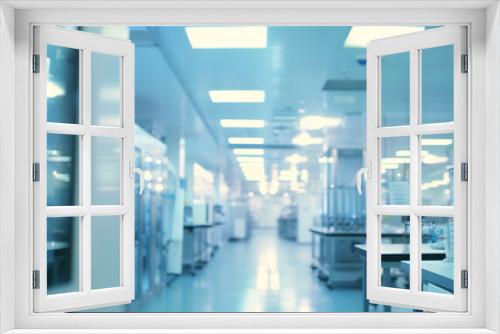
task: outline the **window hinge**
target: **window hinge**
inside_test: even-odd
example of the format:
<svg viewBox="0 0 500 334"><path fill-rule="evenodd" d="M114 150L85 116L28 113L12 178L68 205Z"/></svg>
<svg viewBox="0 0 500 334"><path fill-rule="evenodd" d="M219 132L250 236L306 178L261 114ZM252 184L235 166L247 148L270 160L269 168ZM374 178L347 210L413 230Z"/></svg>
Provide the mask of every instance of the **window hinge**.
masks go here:
<svg viewBox="0 0 500 334"><path fill-rule="evenodd" d="M40 271L38 270L33 270L32 277L32 288L35 289L40 289Z"/></svg>
<svg viewBox="0 0 500 334"><path fill-rule="evenodd" d="M39 182L40 180L40 164L38 163L33 163L32 172L32 180L35 182Z"/></svg>
<svg viewBox="0 0 500 334"><path fill-rule="evenodd" d="M39 73L40 71L40 55L34 54L33 57L33 61L32 59L33 64L32 71L34 73Z"/></svg>
<svg viewBox="0 0 500 334"><path fill-rule="evenodd" d="M461 165L461 181L468 181L468 177L469 173L468 168L468 163L466 162L462 162Z"/></svg>
<svg viewBox="0 0 500 334"><path fill-rule="evenodd" d="M461 270L461 288L463 289L467 289L468 287L468 270Z"/></svg>
<svg viewBox="0 0 500 334"><path fill-rule="evenodd" d="M468 73L468 55L465 54L461 56L461 72L464 73Z"/></svg>

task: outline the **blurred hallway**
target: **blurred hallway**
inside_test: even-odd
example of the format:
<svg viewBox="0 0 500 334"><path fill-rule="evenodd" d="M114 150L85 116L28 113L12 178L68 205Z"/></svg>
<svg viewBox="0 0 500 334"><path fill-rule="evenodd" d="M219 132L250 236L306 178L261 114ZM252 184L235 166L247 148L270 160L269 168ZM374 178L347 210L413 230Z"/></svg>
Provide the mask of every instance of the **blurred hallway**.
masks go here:
<svg viewBox="0 0 500 334"><path fill-rule="evenodd" d="M279 238L275 229L255 229L251 239L245 242L229 242L215 254L213 260L194 276L182 275L167 288L155 291L130 305L113 308L114 311L142 312L154 312L161 309L165 312L291 312L299 310L301 312L362 312L362 299L361 290L351 289L330 290L319 281L310 267L311 259L311 246L307 244L302 245Z"/></svg>

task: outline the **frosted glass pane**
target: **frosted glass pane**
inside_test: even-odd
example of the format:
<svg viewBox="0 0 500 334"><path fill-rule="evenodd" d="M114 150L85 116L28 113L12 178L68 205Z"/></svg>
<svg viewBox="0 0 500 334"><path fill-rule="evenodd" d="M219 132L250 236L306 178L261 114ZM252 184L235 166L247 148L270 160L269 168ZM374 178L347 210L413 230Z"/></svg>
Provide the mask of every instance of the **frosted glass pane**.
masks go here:
<svg viewBox="0 0 500 334"><path fill-rule="evenodd" d="M381 232L381 255L380 259L381 269L381 286L386 287L405 289L409 289L410 279L408 271L401 270L401 265L402 261L410 261L410 241L409 228L410 216L381 216L380 228ZM395 254L397 254L398 260L395 260Z"/></svg>
<svg viewBox="0 0 500 334"><path fill-rule="evenodd" d="M47 122L70 123L75 124L79 123L80 117L80 110L79 106L80 102L79 84L80 80L80 76L79 71L80 67L79 56L80 52L78 49L74 49L51 45L47 45L47 60L48 72L46 92L47 96Z"/></svg>
<svg viewBox="0 0 500 334"><path fill-rule="evenodd" d="M80 204L79 187L79 137L71 135L47 134L47 206L71 206Z"/></svg>
<svg viewBox="0 0 500 334"><path fill-rule="evenodd" d="M422 249L429 249L435 252L443 252L446 257L442 260L426 260L423 256L421 267L422 284L421 289L423 291L444 294L453 294L454 288L454 229L453 218L449 217L421 217L422 229Z"/></svg>
<svg viewBox="0 0 500 334"><path fill-rule="evenodd" d="M454 97L454 68L453 45L437 47L421 50L421 72L422 94L421 100L422 102L422 123L432 123L453 121Z"/></svg>
<svg viewBox="0 0 500 334"><path fill-rule="evenodd" d="M390 138L380 138L381 152L380 175L380 204L387 205L409 205L410 177L409 137L390 137Z"/></svg>
<svg viewBox="0 0 500 334"><path fill-rule="evenodd" d="M380 92L381 124L382 127L408 125L410 116L410 84L410 75L409 52L383 56L380 61L381 71Z"/></svg>
<svg viewBox="0 0 500 334"><path fill-rule="evenodd" d="M121 162L122 138L92 137L91 151L92 157L91 161L92 169L91 173L92 183L92 205L116 205L121 204Z"/></svg>
<svg viewBox="0 0 500 334"><path fill-rule="evenodd" d="M454 148L453 141L453 134L442 134L438 135L429 135L421 136L421 201L422 205L450 206L454 204L453 184L454 175L453 160L453 152Z"/></svg>
<svg viewBox="0 0 500 334"><path fill-rule="evenodd" d="M92 96L91 101L92 112L91 113L92 125L121 127L121 60L119 56L97 53L93 52L91 58L92 68L91 73L92 77L91 82L91 92Z"/></svg>
<svg viewBox="0 0 500 334"><path fill-rule="evenodd" d="M91 272L92 270L91 285L91 289L98 289L116 287L120 286L121 259L120 252L121 245L120 241L121 233L121 218L118 216L105 216L103 217L92 217L91 224Z"/></svg>
<svg viewBox="0 0 500 334"><path fill-rule="evenodd" d="M57 218L47 218L47 294L53 294L66 293L79 291L80 284L79 279L79 217L57 217Z"/></svg>

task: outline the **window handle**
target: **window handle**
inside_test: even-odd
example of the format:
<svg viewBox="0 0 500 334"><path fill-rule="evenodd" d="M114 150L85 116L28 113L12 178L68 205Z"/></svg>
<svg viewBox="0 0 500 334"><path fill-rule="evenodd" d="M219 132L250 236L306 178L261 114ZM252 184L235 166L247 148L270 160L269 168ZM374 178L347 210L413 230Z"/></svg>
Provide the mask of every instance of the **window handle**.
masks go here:
<svg viewBox="0 0 500 334"><path fill-rule="evenodd" d="M356 185L358 193L359 194L361 195L362 193L362 176L364 176L365 182L370 176L371 178L371 163L368 163L366 167L363 167L358 170L356 174Z"/></svg>
<svg viewBox="0 0 500 334"><path fill-rule="evenodd" d="M136 173L139 177L139 195L142 195L144 190L145 184L144 176L144 172L141 169L134 166L133 163L130 163L130 178L133 179L134 179Z"/></svg>

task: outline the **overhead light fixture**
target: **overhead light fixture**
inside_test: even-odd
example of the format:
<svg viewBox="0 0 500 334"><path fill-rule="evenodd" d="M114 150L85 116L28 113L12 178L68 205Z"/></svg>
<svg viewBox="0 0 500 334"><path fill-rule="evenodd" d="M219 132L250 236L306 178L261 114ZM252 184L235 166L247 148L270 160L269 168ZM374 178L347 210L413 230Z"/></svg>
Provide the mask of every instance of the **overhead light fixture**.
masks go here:
<svg viewBox="0 0 500 334"><path fill-rule="evenodd" d="M381 165L382 170L394 169L398 169L399 168L399 164L397 163L392 163L382 162Z"/></svg>
<svg viewBox="0 0 500 334"><path fill-rule="evenodd" d="M323 157L318 158L318 162L321 164L325 164L328 163L333 164L335 160L333 157L321 156Z"/></svg>
<svg viewBox="0 0 500 334"><path fill-rule="evenodd" d="M305 162L309 159L307 157L303 156L300 155L296 153L286 157L286 162L294 164L303 163L301 162Z"/></svg>
<svg viewBox="0 0 500 334"><path fill-rule="evenodd" d="M321 144L323 143L323 138L319 137L311 137L308 133L304 131L299 134L292 139L292 143L296 145L303 146Z"/></svg>
<svg viewBox="0 0 500 334"><path fill-rule="evenodd" d="M209 90L208 94L210 98L213 103L263 103L265 100L265 91L261 90Z"/></svg>
<svg viewBox="0 0 500 334"><path fill-rule="evenodd" d="M410 158L408 157L388 157L386 158L382 158L382 164L409 164L410 162Z"/></svg>
<svg viewBox="0 0 500 334"><path fill-rule="evenodd" d="M370 41L385 38L417 32L425 30L425 27L421 26L352 26L348 35L344 43L344 47L355 48L366 48Z"/></svg>
<svg viewBox="0 0 500 334"><path fill-rule="evenodd" d="M335 127L339 126L342 122L342 118L338 117L313 116L307 116L300 119L299 125L302 130L315 130L319 129Z"/></svg>
<svg viewBox="0 0 500 334"><path fill-rule="evenodd" d="M245 145L247 144L252 145L250 144L259 145L264 144L264 138L256 137L229 137L228 139L228 143L231 144L240 144Z"/></svg>
<svg viewBox="0 0 500 334"><path fill-rule="evenodd" d="M409 157L410 155L410 151L408 150L399 150L397 151L396 152L396 157Z"/></svg>
<svg viewBox="0 0 500 334"><path fill-rule="evenodd" d="M425 139L421 139L421 142L422 146L447 146L453 144L453 139L441 138L423 138Z"/></svg>
<svg viewBox="0 0 500 334"><path fill-rule="evenodd" d="M259 156L250 156L252 157L244 156L240 156L236 158L239 163L247 163L258 162L262 163L264 160L264 158Z"/></svg>
<svg viewBox="0 0 500 334"><path fill-rule="evenodd" d="M267 48L267 27L261 26L235 26L233 27L186 27L185 29L187 36L192 48L197 49L204 49L221 48L225 49L238 48Z"/></svg>
<svg viewBox="0 0 500 334"><path fill-rule="evenodd" d="M247 181L256 181L265 180L266 178L264 164L261 162L247 162L245 163L240 163L240 167Z"/></svg>
<svg viewBox="0 0 500 334"><path fill-rule="evenodd" d="M447 186L450 182L451 180L448 172L444 172L446 173L443 173L443 178L441 179L433 180L429 182L422 184L421 189L423 190L427 190L437 188L443 186Z"/></svg>
<svg viewBox="0 0 500 334"><path fill-rule="evenodd" d="M438 156L431 154L425 154L427 155L422 155L422 163L427 164L440 164L447 163L449 159L445 156Z"/></svg>
<svg viewBox="0 0 500 334"><path fill-rule="evenodd" d="M220 122L221 126L225 128L263 128L265 125L265 121L263 120L249 119L221 119Z"/></svg>
<svg viewBox="0 0 500 334"><path fill-rule="evenodd" d="M256 156L260 156L264 154L264 150L262 149L234 149L233 152L236 155L247 155Z"/></svg>

